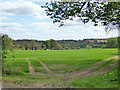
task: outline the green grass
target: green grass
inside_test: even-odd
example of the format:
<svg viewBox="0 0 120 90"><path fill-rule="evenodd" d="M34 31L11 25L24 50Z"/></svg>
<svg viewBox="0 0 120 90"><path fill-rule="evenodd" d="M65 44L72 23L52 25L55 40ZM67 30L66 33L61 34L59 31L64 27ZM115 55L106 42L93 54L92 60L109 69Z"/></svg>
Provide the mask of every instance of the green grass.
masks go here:
<svg viewBox="0 0 120 90"><path fill-rule="evenodd" d="M38 51L34 50L14 50L15 57L18 58L37 58L41 60L91 60L102 59L100 60L106 59L110 57L118 55L118 53L117 49L80 49L78 50L36 50Z"/></svg>
<svg viewBox="0 0 120 90"><path fill-rule="evenodd" d="M43 67L40 63L40 62L34 59L29 59L29 60L32 64L33 68L35 72L39 72L46 73L45 69Z"/></svg>
<svg viewBox="0 0 120 90"><path fill-rule="evenodd" d="M4 67L7 73L8 72L12 71L12 73L15 73L13 74L23 72L24 73L28 73L29 72L28 63L25 59L7 59L5 60L6 64L5 62L5 67Z"/></svg>
<svg viewBox="0 0 120 90"><path fill-rule="evenodd" d="M113 57L118 55L118 50L116 49L81 49L77 50L14 50L15 57L18 58L37 58L37 59L42 61L46 66L56 74L67 73L78 71L83 68L85 68L97 62L104 60L108 58ZM14 83L21 83L26 82L30 83L34 82L48 82L63 83L64 85L64 82L63 81L51 80L57 78L52 76L47 76L47 74L42 76L38 76L30 75L27 73L29 72L28 67L28 63L26 60L20 59L21 60L17 59L15 61L11 60L10 61L11 56L8 56L8 59L6 63L10 64L12 67L12 68L16 69L16 66L19 67L19 71L24 72L23 76L19 74L19 75L14 74L5 76L3 77L3 81L5 80L9 80ZM101 75L89 77L82 77L68 82L66 81L65 83L68 83L75 87L89 88L98 88L102 87L106 88L117 87L117 81L114 81L113 78L116 80L115 78L117 78L116 74L117 74L116 67L110 72L115 72L115 75L107 73L107 74L106 78L105 75ZM40 72L41 74L45 74L45 71L42 66L39 62L33 59L29 59L29 60L32 64L35 71L36 72ZM112 61L108 61L97 67L98 69L102 67L106 66L106 64L110 64L111 62ZM13 81L11 81L12 78ZM102 77L104 76L105 78Z"/></svg>
<svg viewBox="0 0 120 90"><path fill-rule="evenodd" d="M118 88L118 65L116 65L112 70L105 74L95 76L87 77L81 77L81 78L68 82L71 84L76 88Z"/></svg>
<svg viewBox="0 0 120 90"><path fill-rule="evenodd" d="M83 68L87 67L99 61L101 60L84 60L86 61L82 60L67 60L69 61L65 60L57 60L59 61L55 60L42 60L42 62L43 62L54 72L59 74L60 73L68 73L78 71Z"/></svg>
<svg viewBox="0 0 120 90"><path fill-rule="evenodd" d="M106 59L110 57L116 56L118 53L117 49L80 49L78 50L36 50L38 51L32 50L14 50L15 56L17 58L38 58L40 60L50 68L50 69L56 73L65 73L70 72L77 71L85 67L89 67L88 66L93 64L99 61ZM35 71L39 71L37 70L35 69Z"/></svg>
<svg viewBox="0 0 120 90"><path fill-rule="evenodd" d="M105 67L110 64L118 60L116 59L112 59L108 61L107 61L102 64L98 66L93 70L90 72L96 71L101 68Z"/></svg>

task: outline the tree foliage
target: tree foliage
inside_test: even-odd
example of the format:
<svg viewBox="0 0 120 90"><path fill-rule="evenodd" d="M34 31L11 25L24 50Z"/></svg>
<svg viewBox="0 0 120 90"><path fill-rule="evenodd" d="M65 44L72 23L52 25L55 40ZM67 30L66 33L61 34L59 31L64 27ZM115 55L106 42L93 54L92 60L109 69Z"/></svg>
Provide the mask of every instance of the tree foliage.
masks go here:
<svg viewBox="0 0 120 90"><path fill-rule="evenodd" d="M97 26L98 25L98 21L99 23L100 21L103 26L107 26L106 29L107 30L111 30L115 28L120 28L120 2L53 2L49 3L46 3L46 5L40 7L45 8L45 10L48 17L49 15L52 20L53 18L53 23L60 22L60 26L63 26L64 24L64 20L73 20L75 16L80 18L78 19L84 23L88 23L90 21L94 22L94 26Z"/></svg>
<svg viewBox="0 0 120 90"><path fill-rule="evenodd" d="M92 47L89 45L87 45L86 48L89 49Z"/></svg>
<svg viewBox="0 0 120 90"><path fill-rule="evenodd" d="M10 56L9 52L12 52L12 56L14 59L14 55L12 47L13 45L12 40L9 36L5 34L1 34L0 37L1 40L0 43L2 47L1 46L2 52L2 61L1 59L2 63L2 73L5 74L11 74L12 69L10 68L11 66L7 63L6 65L5 62L6 60L4 59L6 59L9 54ZM7 69L6 70L6 68L7 68Z"/></svg>
<svg viewBox="0 0 120 90"><path fill-rule="evenodd" d="M61 45L55 40L51 39L50 40L50 49L53 50L58 50L62 49Z"/></svg>
<svg viewBox="0 0 120 90"><path fill-rule="evenodd" d="M118 46L119 51L120 49L120 35L117 40ZM119 53L120 55L120 52Z"/></svg>
<svg viewBox="0 0 120 90"><path fill-rule="evenodd" d="M50 39L51 40L47 40L42 43L42 47L44 50L49 49L54 50L58 50L62 49L62 47L56 40Z"/></svg>
<svg viewBox="0 0 120 90"><path fill-rule="evenodd" d="M21 49L25 50L24 49L26 50L31 49L29 50L33 50L37 48L40 48L40 45L38 44L39 43L33 40L19 40L21 41L17 40L19 41L14 41L14 48L17 49Z"/></svg>
<svg viewBox="0 0 120 90"><path fill-rule="evenodd" d="M11 46L13 45L11 37L10 39L9 36L4 34L5 35L1 35L2 39L2 58L6 58L6 57L8 50L12 51L12 47Z"/></svg>
<svg viewBox="0 0 120 90"><path fill-rule="evenodd" d="M117 48L118 43L117 42L117 38L108 38L107 41L106 47L111 48Z"/></svg>
<svg viewBox="0 0 120 90"><path fill-rule="evenodd" d="M50 42L51 41L47 40L42 43L42 47L44 50L49 49L50 49Z"/></svg>

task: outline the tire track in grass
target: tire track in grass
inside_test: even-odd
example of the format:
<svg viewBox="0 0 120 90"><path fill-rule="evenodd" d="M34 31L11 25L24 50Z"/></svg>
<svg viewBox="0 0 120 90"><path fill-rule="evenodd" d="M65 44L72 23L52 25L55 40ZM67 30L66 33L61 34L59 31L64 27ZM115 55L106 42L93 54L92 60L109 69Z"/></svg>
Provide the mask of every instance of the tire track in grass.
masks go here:
<svg viewBox="0 0 120 90"><path fill-rule="evenodd" d="M97 70L99 71L95 72L88 72L94 69L98 66L104 63L105 62L110 60L114 58L117 58L118 56L114 57L112 57L105 60L101 61L88 67L83 69L78 72L76 72L65 74L61 74L61 76L58 75L58 74L54 74L56 75L58 76L58 78L54 80L64 81L68 81L73 80L76 78L87 76L94 76L106 73L112 69L118 62L119 61L116 61L107 65L108 66L103 67ZM45 87L51 88L55 88L56 86L56 84L55 83L51 85L51 82L50 84L44 83L46 84L42 83L39 83L39 81L36 85L36 82L34 86L34 84L27 86L28 89L29 86L29 88L32 87L36 87L34 88L38 87L42 88L44 87L47 88ZM43 63L37 59L36 58L32 58L40 62L42 65L46 70L46 71L50 72L48 67ZM29 58L21 58L26 60L29 62L28 59L31 59ZM20 85L18 84L12 84L17 87ZM29 67L31 67L33 66L29 63ZM66 85L64 84L62 84L61 87ZM22 87L26 87L26 86L22 86ZM3 86L6 86L6 82L5 85ZM53 74L51 74L51 75L55 75ZM17 57L16 59L18 59ZM90 67L90 69L88 68ZM88 71L85 71L86 70ZM76 74L78 75L75 75ZM11 85L10 86L11 88Z"/></svg>
<svg viewBox="0 0 120 90"><path fill-rule="evenodd" d="M88 73L88 74L84 76L94 76L106 73L111 70L112 70L113 67L117 64L118 64L118 61L115 62L111 64L109 64L106 66L101 68L95 72Z"/></svg>
<svg viewBox="0 0 120 90"><path fill-rule="evenodd" d="M29 68L29 74L33 74L31 75L35 74L35 72L31 63L31 62L28 60L32 58L11 58L14 59L24 59L28 62Z"/></svg>
<svg viewBox="0 0 120 90"><path fill-rule="evenodd" d="M90 71L94 70L96 67L104 63L105 62L115 58L118 58L118 56L114 56L116 57L112 57L99 62L88 67L80 70L79 72L75 72L67 74L63 77L65 77L64 80L72 80L74 78L85 76L93 76L102 74L107 72L112 69L114 65L118 63L119 62L113 62L115 63L108 65L110 66L104 67L102 68L104 69L99 70L97 73L95 72L90 73Z"/></svg>
<svg viewBox="0 0 120 90"><path fill-rule="evenodd" d="M35 72L31 63L28 59L30 58L25 58L25 61L26 59L29 65L29 73L31 74L35 74Z"/></svg>
<svg viewBox="0 0 120 90"><path fill-rule="evenodd" d="M39 63L43 66L47 73L52 74L53 72L41 61L36 58L33 59L37 60L39 62L41 62Z"/></svg>
<svg viewBox="0 0 120 90"><path fill-rule="evenodd" d="M27 60L27 61L29 65L29 72L30 74L34 74L35 75L36 74L31 63L28 59L34 59L38 61L38 63L39 61L42 66L43 66L47 73L52 74L54 73L41 61L36 58L14 58L17 59L23 59Z"/></svg>
<svg viewBox="0 0 120 90"><path fill-rule="evenodd" d="M96 75L105 73L109 71L109 69L110 71L112 67L116 64L118 63L111 64L111 66L108 65L106 68L104 67L103 66L104 69L100 70L99 68L99 72L96 73L96 71L94 72L90 72L93 70L98 66L104 63L105 62L115 58L118 58L118 56L114 56L116 57L113 57L103 60L92 65L86 68L84 68L77 72L68 73L64 74L59 74L59 75L54 73L54 75L53 73L43 62L36 58L32 58L34 59L38 61L38 63L39 61L42 66L43 66L47 73L51 74L56 76L61 77L65 80L70 80L71 78L75 78L83 76L88 76L86 75L91 76L95 76ZM27 60L29 64L29 69L30 73L35 74L34 70L31 63L29 62L28 59L32 59L30 58L15 58L18 59L26 59ZM107 71L102 71L105 70Z"/></svg>

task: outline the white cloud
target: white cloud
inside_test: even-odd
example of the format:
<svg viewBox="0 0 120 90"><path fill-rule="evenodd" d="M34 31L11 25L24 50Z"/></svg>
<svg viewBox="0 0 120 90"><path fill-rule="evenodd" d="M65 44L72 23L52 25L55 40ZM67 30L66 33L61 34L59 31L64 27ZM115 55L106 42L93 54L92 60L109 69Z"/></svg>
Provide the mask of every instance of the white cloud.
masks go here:
<svg viewBox="0 0 120 90"><path fill-rule="evenodd" d="M5 20L9 20L10 18L4 16L0 16L0 22L1 22Z"/></svg>
<svg viewBox="0 0 120 90"><path fill-rule="evenodd" d="M20 15L22 15L23 16L20 22L16 21L17 22L13 21L17 18L13 18L13 20L12 21L8 23L7 21L6 23L4 22L0 23L0 28L0 32L8 34L11 37L15 39L21 39L25 38L30 39L40 39L42 40L54 38L52 39L75 39L92 38L103 38L108 37L115 36L118 34L115 32L111 32L107 35L105 31L103 26L100 26L94 27L92 23L82 24L78 19L80 18L74 18L74 21L66 20L65 22L65 26L59 28L60 23L53 24L52 22L46 22L48 21L40 22L34 20L31 22L27 22L27 20L31 18L24 18L26 15L35 17L37 19L44 20L42 19L47 19L50 17L47 17L44 11L45 10L41 8L40 5L36 4L33 0L17 0L7 1L7 0L2 2L2 7L0 4L0 14L5 16L1 17L0 18L1 20L5 20L10 19L6 16L11 15L16 15L16 17L20 19L19 16ZM19 23L24 22L25 22L24 25ZM36 1L38 0L34 0Z"/></svg>
<svg viewBox="0 0 120 90"><path fill-rule="evenodd" d="M108 34L107 34L102 26L101 27L97 27L91 26L91 24L74 26L72 27L68 26L64 26L60 28L59 27L58 28L59 24L54 24L51 22L46 22L48 23L42 22L37 22L33 23L29 25L28 26L17 23L4 23L0 24L1 27L6 27L2 29L2 31L1 30L0 28L0 32L2 32L6 33L10 35L10 37L13 37L15 39L24 39L22 38L31 39L38 39L42 40L51 39L75 39L92 38L102 38L113 37L117 36L117 35L116 31L112 32L111 32ZM25 27L29 27L28 29Z"/></svg>
<svg viewBox="0 0 120 90"><path fill-rule="evenodd" d="M15 23L2 23L4 22L0 23L0 32L6 34L13 34L26 32L28 30L24 27L26 26L18 23L13 22Z"/></svg>
<svg viewBox="0 0 120 90"><path fill-rule="evenodd" d="M46 16L44 12L44 10L45 9L41 8L41 6L32 2L28 1L21 0L17 0L15 1L5 1L1 2L0 7L1 7L0 10L0 15L6 15L4 16L15 15L30 15L35 16L36 19L41 19L50 18Z"/></svg>
<svg viewBox="0 0 120 90"><path fill-rule="evenodd" d="M18 23L0 23L0 27L5 28L3 27L7 28L8 26L8 28L13 27L21 27L26 26Z"/></svg>
<svg viewBox="0 0 120 90"><path fill-rule="evenodd" d="M38 2L50 2L52 0L25 0L27 1Z"/></svg>
<svg viewBox="0 0 120 90"><path fill-rule="evenodd" d="M59 26L58 28L59 24L54 24L51 22L34 22L36 23L32 23L30 26L30 27L34 27L34 29L38 31L51 32L55 32L60 30Z"/></svg>
<svg viewBox="0 0 120 90"><path fill-rule="evenodd" d="M77 23L74 20L71 24L71 26L64 26L60 28L57 26L59 26L58 22L57 24L53 24L52 22L42 23L44 22L40 23L40 22L33 23L29 26L34 27L34 31L37 32L41 32L41 34L40 35L45 37L43 38L48 38L48 39L52 38L55 39L53 38L58 39L76 39L91 38L102 38L113 37L117 36L117 32L115 31L113 31L108 34L105 31L103 26L98 26L96 27L92 25L94 24L89 23L87 24ZM69 21L65 23L69 23L69 25L71 21L69 22ZM76 26L75 23L77 24Z"/></svg>
<svg viewBox="0 0 120 90"><path fill-rule="evenodd" d="M40 37L39 33L33 33L27 32L25 33L24 34L24 38L31 39L35 39L40 38Z"/></svg>

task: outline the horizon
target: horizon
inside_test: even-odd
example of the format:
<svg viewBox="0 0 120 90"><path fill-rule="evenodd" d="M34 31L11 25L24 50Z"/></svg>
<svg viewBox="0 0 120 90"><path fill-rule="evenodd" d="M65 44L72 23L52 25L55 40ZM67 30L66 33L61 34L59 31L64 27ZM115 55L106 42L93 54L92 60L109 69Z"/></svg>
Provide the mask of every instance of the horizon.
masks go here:
<svg viewBox="0 0 120 90"><path fill-rule="evenodd" d="M62 40L79 40L92 39L109 39L107 38L85 38L81 39L53 39L57 41ZM19 40L35 40L40 41L44 41L46 40L42 40L38 39L40 40L36 39L24 39L26 38L22 39L16 39L16 40L11 38L11 39L16 41ZM111 38L118 38L116 37L108 37ZM49 40L51 39L46 39Z"/></svg>

